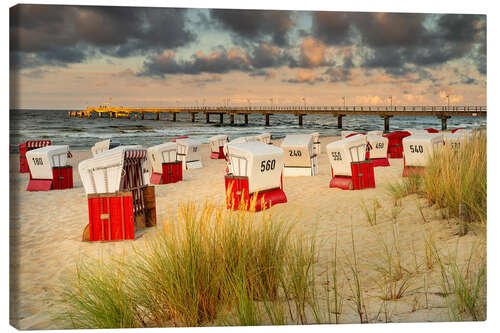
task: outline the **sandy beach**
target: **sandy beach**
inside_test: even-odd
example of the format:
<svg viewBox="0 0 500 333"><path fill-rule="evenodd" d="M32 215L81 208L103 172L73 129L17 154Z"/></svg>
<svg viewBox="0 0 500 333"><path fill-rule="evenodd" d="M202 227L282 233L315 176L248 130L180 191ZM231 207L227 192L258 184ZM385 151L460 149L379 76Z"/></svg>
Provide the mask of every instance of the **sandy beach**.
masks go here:
<svg viewBox="0 0 500 333"><path fill-rule="evenodd" d="M338 238L338 255L340 260L351 252L351 231L353 231L359 256L363 290L366 299L369 322L385 321L380 314L380 291L375 270L370 266L380 260L380 239L391 240L393 227L397 225L402 260L407 267L415 266L415 257L422 259L425 251L424 236L431 235L444 253L448 250L452 251L459 241L459 261L463 260L470 247L479 237L471 233L463 237L457 235L458 228L455 218L443 218L441 212L416 195L410 195L402 200L401 210L395 219L393 201L386 189L387 184L400 181L403 168L403 159L390 159L391 166L375 168L376 188L357 191L348 191L328 188L331 174L325 146L340 137L321 137L322 152L319 158L319 175L312 177L283 178L284 190L289 202L271 207L273 214L295 217L299 216L297 228L304 234L317 237L319 246L318 279L324 280L334 244ZM62 278L73 269L78 260L87 257L96 258L129 252L132 245L139 248L144 245L144 236L133 241L101 243L81 242L82 232L88 221L87 199L78 174L78 162L91 156L90 151L72 151L73 157L69 160L73 168L75 189L44 192L27 192L28 174L18 173L19 158L17 154L10 154L10 186L11 204L10 208L11 274L11 324L20 329L60 329L51 317L57 309L54 300L61 290ZM201 202L207 199L224 206L225 190L224 186L225 160L210 160L208 145L204 144L202 158L203 168L185 172L184 180L178 183L156 186L157 218L159 226L169 213L176 215L179 202L190 200ZM435 268L418 273L412 282L412 286L403 298L390 302L391 322L449 321L445 299L439 293L439 270ZM363 201L369 206L375 198L379 203L376 225L370 225L361 207ZM345 296L341 323L358 323L359 319ZM156 228L149 228L145 235L156 232ZM423 291L424 279L429 290ZM341 286L347 295L348 286ZM274 144L280 144L278 139ZM339 274L344 274L341 268Z"/></svg>

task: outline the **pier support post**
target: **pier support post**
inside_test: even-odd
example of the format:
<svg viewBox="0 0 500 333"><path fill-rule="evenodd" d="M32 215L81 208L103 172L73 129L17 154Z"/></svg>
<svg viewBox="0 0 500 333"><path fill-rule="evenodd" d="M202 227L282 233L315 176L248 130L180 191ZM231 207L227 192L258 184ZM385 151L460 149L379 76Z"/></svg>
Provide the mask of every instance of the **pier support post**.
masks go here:
<svg viewBox="0 0 500 333"><path fill-rule="evenodd" d="M129 119L131 119L131 115L129 112L127 115L128 120Z"/></svg>
<svg viewBox="0 0 500 333"><path fill-rule="evenodd" d="M389 119L393 116L391 115L386 115L382 116L384 120L384 132L389 132Z"/></svg>
<svg viewBox="0 0 500 333"><path fill-rule="evenodd" d="M160 120L160 114L158 111L156 114L155 120Z"/></svg>
<svg viewBox="0 0 500 333"><path fill-rule="evenodd" d="M174 111L172 121L175 122L176 122L176 117L177 113L175 112Z"/></svg>
<svg viewBox="0 0 500 333"><path fill-rule="evenodd" d="M248 114L245 114L244 117L244 121L245 125L248 125Z"/></svg>
<svg viewBox="0 0 500 333"><path fill-rule="evenodd" d="M144 112L142 112L141 115L141 120L144 120L145 114L144 116Z"/></svg>
<svg viewBox="0 0 500 333"><path fill-rule="evenodd" d="M343 125L342 123L343 117L346 115L339 115L337 116L338 120L338 129L342 129Z"/></svg>
<svg viewBox="0 0 500 333"><path fill-rule="evenodd" d="M192 120L193 124L195 121L196 113L191 113Z"/></svg>
<svg viewBox="0 0 500 333"><path fill-rule="evenodd" d="M265 126L270 126L270 114L265 114Z"/></svg>
<svg viewBox="0 0 500 333"><path fill-rule="evenodd" d="M102 112L99 112L99 118L102 118Z"/></svg>
<svg viewBox="0 0 500 333"><path fill-rule="evenodd" d="M299 122L299 126L302 126L303 124L303 115L299 114L301 115L298 115Z"/></svg>
<svg viewBox="0 0 500 333"><path fill-rule="evenodd" d="M230 124L233 125L234 125L234 114L230 114Z"/></svg>
<svg viewBox="0 0 500 333"><path fill-rule="evenodd" d="M220 124L223 124L223 116L224 114L223 113L219 113L220 118L220 122L219 120Z"/></svg>
<svg viewBox="0 0 500 333"><path fill-rule="evenodd" d="M210 115L208 112L205 114L206 118L206 123L208 124L210 121L209 117Z"/></svg>
<svg viewBox="0 0 500 333"><path fill-rule="evenodd" d="M447 128L447 119L452 118L449 116L443 116L439 117L441 119L442 125L442 130L446 130Z"/></svg>

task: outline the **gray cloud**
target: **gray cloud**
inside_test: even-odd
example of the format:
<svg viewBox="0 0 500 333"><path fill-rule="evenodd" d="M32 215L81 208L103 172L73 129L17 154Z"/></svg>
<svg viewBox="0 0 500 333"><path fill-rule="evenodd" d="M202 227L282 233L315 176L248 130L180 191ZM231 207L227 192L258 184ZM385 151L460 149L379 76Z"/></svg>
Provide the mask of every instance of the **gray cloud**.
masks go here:
<svg viewBox="0 0 500 333"><path fill-rule="evenodd" d="M220 24L223 28L227 29L233 33L237 42L242 43L253 41L267 41L266 38L270 38L271 42L279 46L284 46L288 45L288 32L295 25L291 17L292 11L260 10L221 9L210 9L211 18Z"/></svg>
<svg viewBox="0 0 500 333"><path fill-rule="evenodd" d="M185 45L193 41L196 37L193 32L186 29L185 22L185 9L163 8L101 7L47 5L18 5L10 9L10 49L17 59L12 65L22 65L26 63L25 59L28 55L34 60L27 65L36 66L48 65L53 66L64 66L65 64L81 62L88 58L96 55L96 50L104 54L119 57L124 57L140 54L145 54L153 50L171 49Z"/></svg>
<svg viewBox="0 0 500 333"><path fill-rule="evenodd" d="M167 74L188 74L195 75L203 73L214 73L221 74L236 70L245 71L251 71L251 66L245 54L238 51L232 50L227 51L223 48L220 48L207 56L201 53L193 54L190 60L176 60L174 52L166 52L151 56L144 62L143 70L137 75L142 76L164 77Z"/></svg>
<svg viewBox="0 0 500 333"><path fill-rule="evenodd" d="M348 45L360 42L360 46L367 49L361 64L363 68L380 68L388 70L388 74L401 72L405 70L396 70L408 64L419 66L437 66L451 60L469 56L473 58L479 71L486 74L486 44L485 15L479 15L383 13L314 12L313 17L312 35L329 45ZM470 54L476 50L474 57Z"/></svg>

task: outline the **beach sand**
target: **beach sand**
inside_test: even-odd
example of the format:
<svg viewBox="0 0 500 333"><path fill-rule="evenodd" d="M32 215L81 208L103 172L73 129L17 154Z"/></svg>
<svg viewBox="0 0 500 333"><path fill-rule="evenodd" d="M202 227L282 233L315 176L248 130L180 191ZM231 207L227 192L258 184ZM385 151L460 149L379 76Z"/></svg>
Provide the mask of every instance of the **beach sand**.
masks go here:
<svg viewBox="0 0 500 333"><path fill-rule="evenodd" d="M394 205L385 185L401 180L403 159L390 159L391 166L375 168L376 188L357 191L347 191L329 188L331 173L325 147L327 143L340 138L330 138L321 138L322 152L319 158L319 175L314 177L284 178L284 189L289 203L273 206L272 214L285 215L295 218L299 214L297 229L304 234L317 237L319 246L319 260L316 271L319 280L325 281L327 268L331 263L333 245L338 238L338 256L340 262L352 254L351 230L354 235L360 263L361 281L370 322L385 321L385 317L379 313L381 305L379 279L373 266L381 260L381 239L391 241L394 225L398 229L402 261L408 267L414 266L415 255L420 262L424 256L424 236L431 234L441 250L451 252L459 241L459 261L463 261L468 249L479 237L471 233L463 237L457 237L458 228L456 219L443 219L440 212L415 195L408 196L402 200L402 208L394 223L392 215ZM50 317L57 312L54 299L61 290L62 278L75 267L75 263L84 257L99 258L128 251L132 245L139 248L144 245L144 236L132 241L100 243L81 242L82 233L89 220L86 195L78 175L78 162L91 156L90 151L74 151L69 163L73 166L75 185L74 189L44 192L27 192L28 174L19 174L18 154L11 154L10 188L11 198L10 215L11 267L11 324L20 329L49 329L62 328ZM178 183L156 186L157 216L159 225L167 217L167 211L176 216L179 202L189 200L200 202L207 199L224 206L225 190L224 186L225 160L209 160L209 145L202 145L203 168L184 172L184 180ZM396 301L389 302L390 320L394 322L449 321L445 299L440 295L438 267L417 274L406 296ZM359 319L349 302L349 286L340 284L341 290L345 295L341 323L359 323ZM371 227L361 207L363 201L371 208L373 198L381 204L377 211L377 224ZM339 275L348 274L348 267L339 267ZM429 287L426 293L421 287L425 278ZM157 228L149 228L145 234L156 232ZM418 206L423 206L424 223Z"/></svg>

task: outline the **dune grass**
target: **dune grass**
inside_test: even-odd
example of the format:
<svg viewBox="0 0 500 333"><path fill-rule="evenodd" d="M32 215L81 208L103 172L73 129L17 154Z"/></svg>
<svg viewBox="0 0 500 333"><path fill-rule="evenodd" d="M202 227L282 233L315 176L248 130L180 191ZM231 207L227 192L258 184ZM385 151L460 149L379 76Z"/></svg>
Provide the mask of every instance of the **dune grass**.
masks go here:
<svg viewBox="0 0 500 333"><path fill-rule="evenodd" d="M446 255L441 254L434 242L433 245L433 252L436 262L438 263L441 275L441 282L440 287L442 293L446 299L450 320L455 321L486 321L486 251L484 243L476 241L470 248L463 263L458 258L459 247L457 242L454 252L450 252Z"/></svg>
<svg viewBox="0 0 500 333"><path fill-rule="evenodd" d="M63 309L54 319L69 323L71 327L80 328L118 328L139 327L143 326L139 315L135 310L135 302L125 284L124 277L123 266L118 263L106 264L102 262L82 262L77 265L74 279L69 280L58 301L64 305Z"/></svg>
<svg viewBox="0 0 500 333"><path fill-rule="evenodd" d="M361 205L360 206L366 217L367 221L371 227L377 224L377 210L381 207L380 202L376 199L372 199L371 201L371 205L368 206L364 200L361 201Z"/></svg>
<svg viewBox="0 0 500 333"><path fill-rule="evenodd" d="M387 192L393 197L394 206L401 206L401 199L411 194L417 193L421 193L422 187L422 178L419 174L416 174L403 178L401 182L389 183L386 187Z"/></svg>
<svg viewBox="0 0 500 333"><path fill-rule="evenodd" d="M379 237L379 242L381 249L380 254L381 252L380 260L374 264L374 269L378 272L377 283L382 293L378 297L385 301L396 300L402 298L409 290L412 286L412 282L414 273L403 265L403 258L399 236L399 232L397 224L392 224L392 238L390 242L384 240L383 238Z"/></svg>
<svg viewBox="0 0 500 333"><path fill-rule="evenodd" d="M314 239L305 239L301 234L292 232L295 223L272 215L266 210L260 213L225 210L206 202L200 206L191 203L181 204L178 216L163 223L163 228L148 237L141 248L134 248L126 259L114 260L95 265L84 262L78 266L77 275L66 284L60 301L65 307L65 325L75 328L155 327L176 326L200 326L217 324L230 325L259 325L265 323L283 324L294 318L285 318L286 312L281 300L286 297L290 315L296 313L298 323L307 323L306 309L315 305L314 296L311 292L315 288L313 265L317 255Z"/></svg>
<svg viewBox="0 0 500 333"><path fill-rule="evenodd" d="M486 195L487 191L486 178L486 134L483 132L478 132L469 139L464 142L460 150L456 151L446 146L431 156L424 175L422 186L426 194L427 199L441 207L448 207L450 214L457 217L466 218L467 221L477 221L486 226ZM461 203L466 208L464 213L459 215Z"/></svg>

